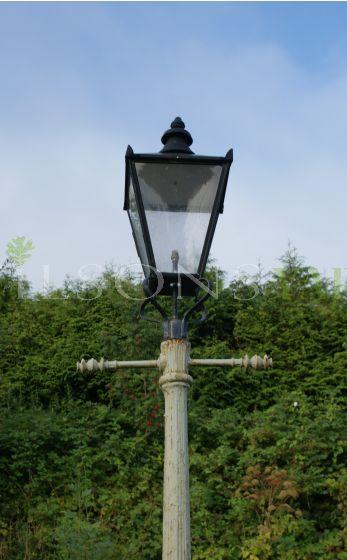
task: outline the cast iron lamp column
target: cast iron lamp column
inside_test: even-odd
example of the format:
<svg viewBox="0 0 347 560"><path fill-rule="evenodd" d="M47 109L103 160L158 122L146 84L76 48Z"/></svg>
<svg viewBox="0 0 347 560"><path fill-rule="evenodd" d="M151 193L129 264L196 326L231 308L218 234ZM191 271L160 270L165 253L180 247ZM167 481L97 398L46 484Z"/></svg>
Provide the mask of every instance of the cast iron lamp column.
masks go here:
<svg viewBox="0 0 347 560"><path fill-rule="evenodd" d="M165 361L165 370L159 380L159 384L164 394L165 402L165 442L164 465L163 512L163 535L162 558L166 560L189 560L191 556L190 515L189 470L187 401L189 387L193 380L188 371L190 345L186 340L173 339L162 342L161 351Z"/></svg>

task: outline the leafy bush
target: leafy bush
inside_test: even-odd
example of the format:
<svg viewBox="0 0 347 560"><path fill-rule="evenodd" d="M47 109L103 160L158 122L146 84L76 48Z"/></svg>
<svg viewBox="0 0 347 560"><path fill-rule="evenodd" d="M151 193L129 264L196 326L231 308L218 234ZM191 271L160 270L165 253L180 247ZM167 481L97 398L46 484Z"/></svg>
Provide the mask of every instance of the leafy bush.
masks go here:
<svg viewBox="0 0 347 560"><path fill-rule="evenodd" d="M75 371L75 361L92 356L119 359L153 358L158 355L162 332L138 320L138 300L122 298L117 286L135 297L141 297L140 287L131 279L120 279L107 269L95 287L68 280L63 287L48 294L31 294L27 283L21 279L20 298L14 269L5 265L0 274L0 348L1 354L0 391L1 424L0 437L0 559L13 560L135 559L157 560L161 559L161 518L163 455L163 398L158 386L158 372L149 370L121 370L115 373L82 374ZM209 299L209 321L191 330L192 354L197 357L224 357L267 352L274 358L274 369L265 371L218 368L196 368L189 399L192 537L194 560L347 560L347 438L346 434L347 306L346 290L337 294L328 283L317 279L293 251L284 255L282 273L257 279L257 291L241 280L223 287L218 299Z"/></svg>

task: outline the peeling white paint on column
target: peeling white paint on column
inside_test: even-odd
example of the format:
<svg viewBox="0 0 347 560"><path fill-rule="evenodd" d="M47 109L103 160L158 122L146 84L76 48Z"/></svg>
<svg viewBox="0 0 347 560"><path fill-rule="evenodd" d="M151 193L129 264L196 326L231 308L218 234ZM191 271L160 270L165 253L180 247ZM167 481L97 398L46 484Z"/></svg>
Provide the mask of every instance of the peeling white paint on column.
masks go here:
<svg viewBox="0 0 347 560"><path fill-rule="evenodd" d="M161 351L164 358L162 362L166 364L163 374L159 381L165 397L165 448L164 471L163 522L163 545L162 560L191 560L189 480L188 428L187 409L187 395L192 379L188 372L190 344L183 340L172 339L162 342Z"/></svg>

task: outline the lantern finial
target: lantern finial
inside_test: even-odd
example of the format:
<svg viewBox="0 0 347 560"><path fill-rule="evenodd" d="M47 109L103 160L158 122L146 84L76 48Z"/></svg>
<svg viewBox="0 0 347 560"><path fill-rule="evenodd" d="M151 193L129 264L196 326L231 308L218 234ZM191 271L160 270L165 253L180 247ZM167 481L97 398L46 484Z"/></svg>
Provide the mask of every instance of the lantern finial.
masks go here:
<svg viewBox="0 0 347 560"><path fill-rule="evenodd" d="M185 124L180 117L176 117L172 123L170 125L172 129L177 128L181 128L185 129Z"/></svg>
<svg viewBox="0 0 347 560"><path fill-rule="evenodd" d="M192 150L188 147L193 143L192 135L185 129L185 124L180 117L176 117L171 124L171 128L166 131L163 135L161 140L164 145L160 153L182 153L193 154Z"/></svg>

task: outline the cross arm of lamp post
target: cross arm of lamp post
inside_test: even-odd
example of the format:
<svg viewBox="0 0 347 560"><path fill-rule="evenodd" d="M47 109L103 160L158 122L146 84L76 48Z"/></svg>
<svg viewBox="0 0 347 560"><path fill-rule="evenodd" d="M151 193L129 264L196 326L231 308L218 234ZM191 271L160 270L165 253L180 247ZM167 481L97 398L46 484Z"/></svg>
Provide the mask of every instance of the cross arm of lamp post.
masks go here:
<svg viewBox="0 0 347 560"><path fill-rule="evenodd" d="M166 358L162 353L157 360L118 361L118 360L109 361L102 359L98 361L92 358L87 361L83 359L77 363L77 371L84 372L109 371L115 371L122 368L157 368L164 371L166 364ZM272 359L265 355L263 358L257 355L250 358L246 355L241 358L217 359L197 359L189 358L188 362L188 366L200 366L209 367L213 366L230 367L239 367L257 369L268 369L272 367Z"/></svg>

